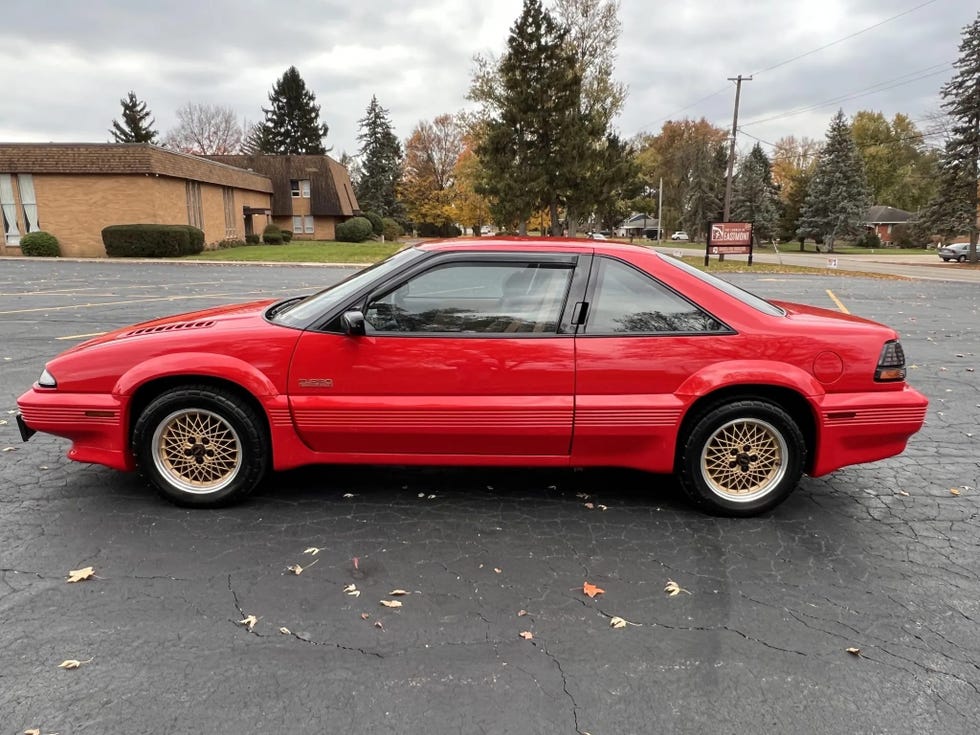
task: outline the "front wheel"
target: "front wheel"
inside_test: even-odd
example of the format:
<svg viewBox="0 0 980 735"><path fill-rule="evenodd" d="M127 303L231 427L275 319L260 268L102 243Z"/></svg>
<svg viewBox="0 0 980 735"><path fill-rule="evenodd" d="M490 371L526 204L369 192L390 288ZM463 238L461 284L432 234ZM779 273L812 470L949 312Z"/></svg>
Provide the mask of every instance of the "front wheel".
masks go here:
<svg viewBox="0 0 980 735"><path fill-rule="evenodd" d="M255 409L231 392L203 385L183 387L166 392L154 400L137 419L133 433L133 449L140 471L162 496L179 505L205 507L224 505L242 498L259 484L269 465L267 433L264 422Z"/></svg>
<svg viewBox="0 0 980 735"><path fill-rule="evenodd" d="M712 514L734 516L751 516L767 511L785 500L797 485L802 475L806 451L805 441L799 428L791 416L778 406L763 400L742 400L712 408L696 420L684 443L678 461L681 484L694 502Z"/></svg>

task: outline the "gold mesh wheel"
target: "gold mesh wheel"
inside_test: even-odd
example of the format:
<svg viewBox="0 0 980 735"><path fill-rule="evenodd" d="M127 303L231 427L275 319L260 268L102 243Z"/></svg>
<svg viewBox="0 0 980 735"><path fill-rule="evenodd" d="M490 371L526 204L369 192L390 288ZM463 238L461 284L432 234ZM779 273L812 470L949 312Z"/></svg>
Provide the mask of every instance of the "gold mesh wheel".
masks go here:
<svg viewBox="0 0 980 735"><path fill-rule="evenodd" d="M700 465L703 479L712 492L727 500L737 502L751 502L767 494L777 487L785 475L788 452L786 441L781 432L768 422L754 418L740 418L723 424L713 432L703 446Z"/></svg>
<svg viewBox="0 0 980 735"><path fill-rule="evenodd" d="M237 432L225 418L211 411L191 408L173 412L160 421L152 435L153 459L156 468L169 484L183 492L199 495L214 493L224 488L236 478L242 465L242 445Z"/></svg>

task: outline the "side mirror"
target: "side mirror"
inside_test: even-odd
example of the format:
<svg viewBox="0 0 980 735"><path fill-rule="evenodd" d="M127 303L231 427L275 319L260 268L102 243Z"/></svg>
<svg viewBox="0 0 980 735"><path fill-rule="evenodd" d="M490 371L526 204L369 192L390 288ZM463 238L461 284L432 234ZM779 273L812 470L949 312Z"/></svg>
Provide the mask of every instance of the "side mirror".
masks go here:
<svg viewBox="0 0 980 735"><path fill-rule="evenodd" d="M345 312L341 318L341 324L346 334L350 336L362 336L366 334L366 323L363 313L357 310Z"/></svg>

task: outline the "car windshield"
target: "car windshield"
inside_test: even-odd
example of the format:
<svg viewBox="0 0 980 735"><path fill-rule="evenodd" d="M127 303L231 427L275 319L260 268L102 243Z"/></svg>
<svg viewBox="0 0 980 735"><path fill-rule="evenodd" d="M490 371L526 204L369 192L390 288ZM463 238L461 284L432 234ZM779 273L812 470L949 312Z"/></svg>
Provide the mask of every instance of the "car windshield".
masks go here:
<svg viewBox="0 0 980 735"><path fill-rule="evenodd" d="M690 274L763 313L775 316L785 316L785 311L779 307L751 293L715 276L700 270L678 259L658 254L663 261Z"/></svg>
<svg viewBox="0 0 980 735"><path fill-rule="evenodd" d="M319 292L287 306L271 318L276 323L294 327L305 327L319 316L335 307L367 283L375 279L381 279L422 255L423 251L410 247L399 251L388 258L353 274L347 278Z"/></svg>

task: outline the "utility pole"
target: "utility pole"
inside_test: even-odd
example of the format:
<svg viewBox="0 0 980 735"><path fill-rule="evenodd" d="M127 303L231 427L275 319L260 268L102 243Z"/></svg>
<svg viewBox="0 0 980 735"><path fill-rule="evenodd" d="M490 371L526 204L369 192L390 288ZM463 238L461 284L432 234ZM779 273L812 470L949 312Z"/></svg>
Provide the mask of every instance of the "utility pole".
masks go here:
<svg viewBox="0 0 980 735"><path fill-rule="evenodd" d="M736 82L736 90L730 148L727 167L726 185L724 202L723 221L727 222L730 218L730 211L733 173L736 145L736 137L739 106L741 85L743 81L752 81L752 76L745 77L739 75L734 78L728 78L728 80Z"/></svg>
<svg viewBox="0 0 980 735"><path fill-rule="evenodd" d="M663 211L662 207L663 201L663 180L661 176L659 180L658 191L658 246L662 246L663 221Z"/></svg>

